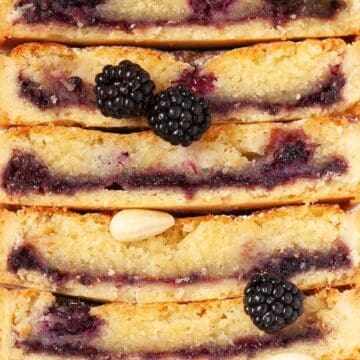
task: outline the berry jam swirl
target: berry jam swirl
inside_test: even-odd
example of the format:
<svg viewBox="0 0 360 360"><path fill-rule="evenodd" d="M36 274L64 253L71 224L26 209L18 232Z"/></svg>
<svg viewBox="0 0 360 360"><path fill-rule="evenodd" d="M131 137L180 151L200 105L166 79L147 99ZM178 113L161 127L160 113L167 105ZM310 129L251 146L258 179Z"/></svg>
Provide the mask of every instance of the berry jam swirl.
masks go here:
<svg viewBox="0 0 360 360"><path fill-rule="evenodd" d="M47 81L48 83L43 86L33 81L21 74L19 75L20 90L20 96L26 99L39 108L43 110L55 107L65 107L75 105L81 107L95 107L96 105L95 97L90 84L85 84L80 77L74 76L66 78L54 77L49 77Z"/></svg>
<svg viewBox="0 0 360 360"><path fill-rule="evenodd" d="M344 0L292 0L288 1L278 0L262 0L254 3L242 0L188 0L187 8L183 11L190 14L176 18L152 20L138 18L129 22L128 16L114 20L101 10L105 0L19 0L14 8L21 10L21 21L30 24L42 24L52 22L81 27L90 26L113 27L127 32L131 32L138 27L145 28L153 26L173 26L190 24L220 26L245 22L260 19L267 21L275 27L302 18L329 20L335 18L337 14L347 8Z"/></svg>
<svg viewBox="0 0 360 360"><path fill-rule="evenodd" d="M10 195L43 194L49 193L71 195L81 191L111 190L162 189L178 189L191 197L198 191L204 189L216 189L229 187L244 188L263 188L269 190L281 185L292 183L299 179L315 180L325 178L329 179L346 173L348 168L347 162L342 156L332 155L320 160L314 160L315 145L311 143L306 134L301 130L290 130L274 129L271 135L263 156L237 170L235 169L224 172L221 168L202 172L185 171L181 172L170 169L150 170L126 170L126 168L117 174L103 177L93 174L78 176L64 175L52 173L48 166L34 154L14 148L12 155L4 169L1 179L1 185L5 192Z"/></svg>
<svg viewBox="0 0 360 360"><path fill-rule="evenodd" d="M273 102L251 99L242 99L230 101L226 101L219 99L209 99L210 107L211 111L222 114L226 114L238 110L245 108L254 108L266 112L271 115L276 115L283 110L291 111L292 110L302 108L308 108L314 106L320 106L324 108L335 104L342 100L342 92L346 82L345 77L341 70L340 66L332 66L326 78L317 84L313 91L299 97L299 99L287 103L281 102Z"/></svg>
<svg viewBox="0 0 360 360"><path fill-rule="evenodd" d="M57 297L55 303L45 311L41 319L37 325L37 331L41 336L32 336L31 339L16 342L16 347L23 349L28 353L40 353L65 356L69 357L82 355L86 358L90 358L95 353L88 343L93 339L97 337L104 322L100 319L90 314L91 307L95 305L87 301L80 300L62 297Z"/></svg>
<svg viewBox="0 0 360 360"><path fill-rule="evenodd" d="M240 337L231 344L223 346L216 344L206 344L195 347L182 348L161 352L131 352L111 351L95 346L92 341L98 339L101 326L106 326L102 320L90 314L91 307L97 306L84 301L58 297L56 301L50 308L46 309L41 320L37 324L39 335L15 341L15 346L28 354L38 353L66 357L66 358L79 357L87 359L116 360L145 359L143 360L156 359L181 358L186 359L198 359L202 358L221 359L242 354L253 356L258 352L268 349L282 348L300 342L315 342L321 339L324 335L320 327L316 324L307 323L304 327L288 334L282 333L267 335Z"/></svg>
<svg viewBox="0 0 360 360"><path fill-rule="evenodd" d="M207 101L212 114L226 114L246 108L254 108L272 115L276 115L283 110L289 111L301 108L307 108L316 106L320 106L324 108L331 106L341 101L343 89L346 83L346 80L340 66L331 66L326 77L315 85L313 90L301 95L299 99L289 102L272 102L268 100L245 98L234 99L230 101L222 98L218 95L214 95L215 85L217 80L215 75L211 73L202 73L200 69L196 67L186 70L180 74L178 78L171 82L175 85L185 85L196 94L202 97ZM64 78L45 76L42 83L36 82L27 77L21 73L18 79L19 83L19 95L23 98L29 101L37 107L42 110L72 106L85 107L91 109L96 108L96 99L93 90L94 85L87 83L77 76L72 76ZM122 117L117 114L109 114L115 118Z"/></svg>
<svg viewBox="0 0 360 360"><path fill-rule="evenodd" d="M90 286L97 283L102 282L114 284L118 287L129 285L155 285L184 286L204 282L215 282L228 279L249 280L254 274L266 272L283 274L284 278L290 279L296 275L312 271L319 271L324 270L333 271L350 268L352 263L349 248L344 244L339 241L332 248L325 250L321 250L309 251L305 249L294 250L289 248L278 254L263 255L260 260L256 261L248 270L242 273L236 273L225 276L211 277L203 272L199 273L184 273L172 278L168 277L162 277L155 278L138 274L117 274L109 275L80 272L75 271L71 272L47 265L35 248L35 247L26 243L16 248L13 248L8 257L7 267L9 271L16 274L21 270L34 271L45 276L53 283L59 285L65 284L68 281L75 280L85 286Z"/></svg>
<svg viewBox="0 0 360 360"><path fill-rule="evenodd" d="M289 334L279 334L263 336L253 336L241 337L235 340L232 345L222 346L214 344L209 344L197 347L190 348L184 348L173 351L163 352L146 352L127 353L107 351L88 344L68 342L68 343L47 342L42 339L35 339L20 341L16 342L16 346L22 349L27 353L37 353L66 356L66 358L77 357L81 356L86 359L117 360L130 360L135 358L143 360L156 359L167 359L171 358L182 359L222 359L240 355L247 355L252 358L259 352L271 349L281 349L300 342L315 343L324 337L323 331L315 325L309 325L303 329Z"/></svg>

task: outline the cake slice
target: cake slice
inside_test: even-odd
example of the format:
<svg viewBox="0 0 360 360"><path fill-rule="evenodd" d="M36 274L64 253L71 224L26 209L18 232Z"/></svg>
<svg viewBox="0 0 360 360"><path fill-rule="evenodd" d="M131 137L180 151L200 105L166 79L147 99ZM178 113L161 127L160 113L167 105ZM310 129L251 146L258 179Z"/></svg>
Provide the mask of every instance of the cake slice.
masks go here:
<svg viewBox="0 0 360 360"><path fill-rule="evenodd" d="M343 118L331 119L322 118L305 120L286 124L272 123L257 125L220 125L211 127L201 140L186 148L171 145L150 132L119 134L65 127L23 127L0 130L0 203L10 205L29 205L66 207L80 209L111 209L134 208L166 209L174 211L212 211L236 209L330 200L346 200L358 197L360 184L360 124Z"/></svg>
<svg viewBox="0 0 360 360"><path fill-rule="evenodd" d="M26 287L89 298L102 301L113 301L147 303L152 302L182 302L241 296L246 284L255 273L269 272L279 274L295 283L302 291L334 285L347 285L356 283L359 277L360 227L360 211L347 215L336 206L305 206L284 208L256 213L248 217L213 216L178 219L174 227L159 235L147 238L142 241L126 243L117 241L112 237L109 227L111 215L90 213L82 215L64 211L27 208L17 211L1 210L0 215L0 283Z"/></svg>
<svg viewBox="0 0 360 360"><path fill-rule="evenodd" d="M156 86L155 93L178 84L185 85L208 101L214 123L235 122L255 122L281 120L285 121L309 117L313 115L325 115L351 111L360 100L360 42L346 43L339 39L324 40L309 40L301 42L287 42L263 44L226 51L188 51L166 52L137 48L115 47L97 47L76 49L54 44L25 44L14 49L10 56L0 56L0 124L5 126L12 125L28 125L54 123L79 125L85 127L115 127L142 128L148 125L145 118L106 118L97 107L94 91L95 78L105 65L114 65L125 59L136 63L149 72ZM8 106L16 101L16 106Z"/></svg>
<svg viewBox="0 0 360 360"><path fill-rule="evenodd" d="M281 331L269 335L256 328L244 311L242 298L230 300L181 304L157 304L137 306L122 304L97 305L73 299L58 298L48 293L25 290L0 291L1 334L1 354L3 360L21 360L94 359L99 360L134 359L233 359L276 360L282 355L281 359L347 360L358 359L360 351L360 294L358 289L341 292L334 290L323 291L304 299L304 314L294 323Z"/></svg>
<svg viewBox="0 0 360 360"><path fill-rule="evenodd" d="M6 39L59 41L80 44L91 44L96 43L109 44L120 43L169 46L222 46L262 40L353 35L359 33L360 28L358 20L360 12L357 0L300 0L290 1L268 0L150 0L144 1L120 0L2 0L0 11L1 19L0 36Z"/></svg>

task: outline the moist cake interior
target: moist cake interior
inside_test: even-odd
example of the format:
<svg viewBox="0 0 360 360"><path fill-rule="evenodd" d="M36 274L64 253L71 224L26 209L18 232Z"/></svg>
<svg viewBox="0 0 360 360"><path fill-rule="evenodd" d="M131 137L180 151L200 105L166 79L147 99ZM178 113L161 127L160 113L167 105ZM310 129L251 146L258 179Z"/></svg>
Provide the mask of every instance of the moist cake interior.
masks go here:
<svg viewBox="0 0 360 360"><path fill-rule="evenodd" d="M79 191L90 191L100 189L112 190L155 189L170 188L179 189L187 193L191 197L198 189L215 189L223 187L242 187L246 188L261 187L270 190L277 186L290 183L300 179L319 179L330 176L340 175L346 173L348 167L346 159L335 154L320 161L314 161L313 156L316 145L311 143L311 141L302 130L285 130L275 129L272 133L264 155L242 169L224 172L220 169L201 174L192 171L188 173L175 172L170 169L148 170L127 172L126 170L115 176L105 177L84 176L76 178L66 175L53 174L43 161L34 154L15 149L2 175L2 187L8 194L51 193L71 195ZM124 154L125 158L131 154Z"/></svg>

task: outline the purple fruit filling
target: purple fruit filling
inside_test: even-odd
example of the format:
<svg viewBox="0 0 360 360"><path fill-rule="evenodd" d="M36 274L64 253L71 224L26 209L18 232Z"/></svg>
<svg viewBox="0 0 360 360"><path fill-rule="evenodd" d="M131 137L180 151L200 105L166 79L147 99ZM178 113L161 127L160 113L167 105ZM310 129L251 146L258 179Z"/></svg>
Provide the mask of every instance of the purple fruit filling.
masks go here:
<svg viewBox="0 0 360 360"><path fill-rule="evenodd" d="M215 75L212 73L206 73L202 74L199 68L195 68L186 70L182 73L178 79L172 82L177 85L185 85L194 92L202 96L205 96L211 93L215 88L214 82L217 80Z"/></svg>
<svg viewBox="0 0 360 360"><path fill-rule="evenodd" d="M342 91L346 83L345 77L341 70L340 66L332 66L328 76L322 83L319 83L315 90L308 94L301 97L297 100L292 102L284 103L267 102L262 100L254 100L250 99L244 100L235 100L230 102L214 99L209 99L209 104L212 112L225 114L232 111L244 108L256 108L262 111L264 111L272 115L276 115L282 110L291 110L299 108L305 108L315 106L321 106L325 107L333 105L342 100Z"/></svg>
<svg viewBox="0 0 360 360"><path fill-rule="evenodd" d="M315 325L311 325L297 332L286 334L278 334L270 336L250 336L237 339L233 344L226 347L202 347L191 349L183 349L176 352L175 354L186 359L194 359L199 358L222 359L242 354L247 354L251 357L257 353L264 350L269 349L284 348L301 341L304 342L315 341L320 340L323 336L322 331ZM168 354L160 354L164 357ZM153 359L157 359L156 355Z"/></svg>
<svg viewBox="0 0 360 360"><path fill-rule="evenodd" d="M20 0L16 5L16 9L22 9L22 17L25 22L29 24L37 24L53 22L57 22L74 26L90 26L99 25L103 22L105 26L107 24L106 19L102 19L96 15L96 5L105 2L102 0L91 0L87 1L83 0Z"/></svg>
<svg viewBox="0 0 360 360"><path fill-rule="evenodd" d="M349 248L344 243L338 242L337 245L325 251L313 251L289 249L283 251L277 255L269 256L265 256L246 273L242 275L242 278L248 280L256 273L264 273L281 274L283 277L288 279L296 275L310 271L328 270L333 271L340 269L350 268L352 263Z"/></svg>
<svg viewBox="0 0 360 360"><path fill-rule="evenodd" d="M112 357L111 355L97 349L81 342L80 341L72 343L63 343L59 344L56 342L44 342L42 339L35 340L16 341L16 347L22 349L29 354L33 353L48 354L62 357L66 356L66 359L73 357L82 357L87 359L110 360L119 360L126 359L123 357Z"/></svg>
<svg viewBox="0 0 360 360"><path fill-rule="evenodd" d="M64 107L73 105L80 106L89 106L93 107L96 106L95 96L90 85L83 82L81 78L75 76L64 79L60 78L48 77L47 84L43 87L39 84L21 75L19 76L20 92L21 96L28 100L41 109L46 109L54 107Z"/></svg>
<svg viewBox="0 0 360 360"><path fill-rule="evenodd" d="M272 5L272 20L274 25L283 25L295 18L309 18L330 19L336 16L338 12L346 8L346 3L342 0L266 0L266 2Z"/></svg>
<svg viewBox="0 0 360 360"><path fill-rule="evenodd" d="M46 349L45 353L73 356L82 355L91 358L92 352L88 345L89 341L98 335L100 327L103 325L103 321L89 314L92 304L88 302L62 297L58 297L56 302L50 308L46 310L42 319L39 323L39 331L41 335L41 339L33 339L22 342L17 342L17 346L28 352L42 352Z"/></svg>
<svg viewBox="0 0 360 360"><path fill-rule="evenodd" d="M157 21L139 21L129 22L126 18L115 21L106 17L97 6L103 4L104 0L85 1L81 0L19 0L15 7L22 10L22 21L31 24L38 24L56 22L73 26L91 26L114 27L129 32L138 27L161 26L172 26L189 24L222 26L228 24L234 24L259 19L265 19L274 26L282 25L300 18L333 19L342 10L346 8L346 3L342 0L292 0L288 1L278 0L262 0L262 7L254 6L249 2L248 8L237 14L234 10L236 0L188 0L188 4L192 11L191 15L178 21L173 21L173 19Z"/></svg>
<svg viewBox="0 0 360 360"><path fill-rule="evenodd" d="M41 334L48 339L55 339L79 336L84 340L95 336L99 328L102 324L101 320L89 314L91 307L90 303L63 297L58 297L56 303L49 308L44 314L44 318L40 323Z"/></svg>
<svg viewBox="0 0 360 360"><path fill-rule="evenodd" d="M233 344L221 347L217 345L208 344L197 347L180 349L170 352L139 352L135 353L113 352L108 351L94 347L83 342L58 342L54 339L53 341L49 342L42 339L34 339L16 342L17 347L21 348L28 353L39 353L72 357L82 356L88 359L115 360L129 360L134 358L148 360L175 358L186 359L222 359L242 354L246 354L252 357L257 353L269 349L284 348L289 346L298 342L315 342L321 339L324 335L321 329L316 324L309 324L300 330L286 334L282 333L271 335L240 337Z"/></svg>
<svg viewBox="0 0 360 360"><path fill-rule="evenodd" d="M92 189L97 187L98 182L91 182L90 180L82 181L64 179L60 177L52 176L49 170L43 162L39 161L36 157L31 154L22 152L18 150L14 150L13 155L3 175L3 184L9 193L27 193L31 192L40 193L44 193L48 192L69 194L73 193L77 190L84 189Z"/></svg>
<svg viewBox="0 0 360 360"><path fill-rule="evenodd" d="M316 88L311 92L292 102L270 102L259 99L258 100L248 99L237 99L230 101L212 96L213 91L215 90L216 76L212 73L202 73L200 68L196 67L183 71L177 79L171 82L174 84L180 84L185 85L193 91L201 96L205 97L211 109L212 113L217 113L224 114L244 108L256 108L262 111L266 111L270 114L275 115L282 110L290 110L315 106L321 106L325 107L333 105L342 100L342 91L346 82L344 75L341 70L340 66L336 66L330 67L328 77L317 84ZM77 106L85 106L89 108L96 108L96 103L95 96L93 92L93 85L86 83L80 78L76 76L65 78L46 76L43 84L38 83L20 74L19 79L20 95L41 109L47 109L56 107Z"/></svg>
<svg viewBox="0 0 360 360"><path fill-rule="evenodd" d="M38 255L36 251L32 245L26 244L13 249L9 255L8 260L7 266L10 272L16 273L21 269L25 270L36 271L40 273L45 275L51 282L58 283L62 283L70 279L67 274L51 268L45 265Z"/></svg>
<svg viewBox="0 0 360 360"><path fill-rule="evenodd" d="M225 172L221 169L214 170L201 174L192 172L176 172L170 169L158 170L127 171L126 167L118 174L106 177L86 176L77 177L57 174L53 174L44 162L33 154L17 149L13 150L12 156L2 174L2 187L9 194L26 194L31 193L44 194L49 193L70 195L79 191L110 190L160 189L180 189L190 196L200 189L216 189L226 187L251 188L258 187L270 190L277 186L287 184L300 179L314 180L344 174L348 167L346 160L340 156L329 156L320 161L314 161L314 145L310 143L308 138L302 130L291 130L287 131L278 129L273 131L264 156L260 156L244 168Z"/></svg>
<svg viewBox="0 0 360 360"><path fill-rule="evenodd" d="M315 251L287 249L278 254L264 255L255 261L254 265L245 273L236 273L225 276L211 277L203 273L180 274L175 278L157 278L147 277L137 274L128 274L98 275L90 273L66 271L47 266L44 261L33 246L29 244L25 244L12 250L8 257L8 268L12 273L16 273L22 269L35 271L45 276L58 285L60 285L70 280L76 280L81 284L87 286L101 282L105 282L114 284L119 287L126 285L165 284L176 286L183 286L201 282L205 282L218 281L226 279L233 279L248 280L256 273L268 272L271 273L281 274L286 278L290 278L296 275L310 271L317 271L324 270L333 271L350 267L352 263L349 248L344 244L340 242L335 246L325 251Z"/></svg>
<svg viewBox="0 0 360 360"><path fill-rule="evenodd" d="M206 0L188 0L188 2L193 11L193 14L190 20L195 23L202 23L207 24L212 23L214 19L219 13L225 15L230 11L231 7L235 2L234 0L214 0L210 1ZM242 18L238 19L242 21Z"/></svg>

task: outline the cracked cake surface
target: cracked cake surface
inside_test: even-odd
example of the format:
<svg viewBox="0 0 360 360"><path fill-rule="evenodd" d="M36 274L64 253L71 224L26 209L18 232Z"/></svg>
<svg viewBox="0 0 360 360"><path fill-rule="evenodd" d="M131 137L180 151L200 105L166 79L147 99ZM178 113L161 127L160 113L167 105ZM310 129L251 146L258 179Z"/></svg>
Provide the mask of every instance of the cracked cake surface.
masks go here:
<svg viewBox="0 0 360 360"><path fill-rule="evenodd" d="M356 358L359 348L358 316L360 318L359 295L358 290L349 290L341 293L335 290L327 290L306 297L304 304L304 314L292 325L278 333L267 335L255 327L244 312L241 298L237 299L183 304L151 304L139 306L120 304L99 305L73 299L57 298L49 293L40 293L29 290L1 290L0 305L3 320L1 349L5 360L40 359L76 358L87 359L146 359L150 358L165 359L200 359L207 357L218 359L226 357L232 359L267 359L273 355L292 353L305 354L328 360ZM349 334L349 325L353 331Z"/></svg>
<svg viewBox="0 0 360 360"><path fill-rule="evenodd" d="M359 15L357 0L298 0L287 2L272 0L258 0L249 2L244 0L209 1L205 0L152 0L139 3L133 0L124 0L120 2L116 0L77 1L4 0L0 10L5 20L0 28L0 35L5 38L16 38L88 44L99 43L106 44L121 43L149 45L206 46L238 44L251 41L316 37L344 36L356 34L359 29L357 19Z"/></svg>
<svg viewBox="0 0 360 360"><path fill-rule="evenodd" d="M0 77L3 89L0 94L1 116L0 122L4 125L64 124L88 127L121 128L142 128L147 126L145 119L141 117L115 119L103 116L97 107L94 93L95 77L105 65L114 65L125 59L137 63L149 72L156 86L155 94L173 85L185 85L208 102L214 123L239 122L288 121L312 116L351 112L356 115L354 109L360 98L360 91L357 85L360 81L360 42L347 43L338 39L262 44L225 51L182 51L169 52L127 47L93 47L78 49L52 44L25 44L14 49L10 56L0 56ZM5 105L17 98L17 106L11 107Z"/></svg>
<svg viewBox="0 0 360 360"><path fill-rule="evenodd" d="M159 235L147 238L137 243L124 243L114 240L109 230L111 215L99 214L80 214L58 210L27 208L15 212L4 210L0 213L0 276L0 283L16 285L105 301L145 302L194 301L241 296L246 284L255 273L281 273L283 277L295 283L304 291L333 285L348 285L356 282L359 274L358 265L360 246L360 221L359 212L347 214L336 206L305 206L284 208L255 213L249 217L213 216L178 219L174 227Z"/></svg>
<svg viewBox="0 0 360 360"><path fill-rule="evenodd" d="M348 199L356 197L358 193L359 164L357 147L360 130L358 123L349 121L344 118L332 119L312 119L285 124L241 125L222 125L211 127L201 140L187 148L175 147L165 142L149 131L129 134L118 134L64 127L22 127L2 130L0 134L0 149L3 155L0 163L1 179L0 200L7 204L62 206L82 209L151 208L179 210L249 208L279 204L310 202L322 200Z"/></svg>

